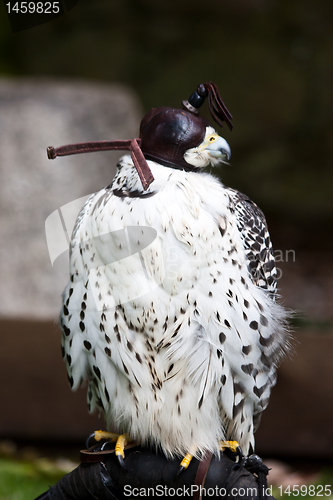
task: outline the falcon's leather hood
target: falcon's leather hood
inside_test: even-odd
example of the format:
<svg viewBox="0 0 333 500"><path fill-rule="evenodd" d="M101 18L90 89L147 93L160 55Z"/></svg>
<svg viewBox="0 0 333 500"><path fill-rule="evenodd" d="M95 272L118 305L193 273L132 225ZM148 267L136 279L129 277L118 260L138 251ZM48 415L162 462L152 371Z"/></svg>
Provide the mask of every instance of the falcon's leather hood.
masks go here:
<svg viewBox="0 0 333 500"><path fill-rule="evenodd" d="M186 162L184 158L185 152L189 149L197 146L204 140L206 129L211 124L204 118L196 115L185 109L176 109L168 107L152 108L145 116L141 122L140 129L141 149L146 159L156 161L164 165L187 170L193 170L193 166Z"/></svg>
<svg viewBox="0 0 333 500"><path fill-rule="evenodd" d="M185 161L184 155L187 150L199 146L204 139L206 128L211 124L204 118L199 116L198 109L208 97L209 109L214 120L221 126L226 122L231 131L232 127L232 116L221 99L217 86L211 82L207 82L198 86L197 91L192 94L188 100L182 101L183 109L177 109L166 107L152 108L141 121L140 130L140 137L132 140L106 141L96 141L87 143L69 144L55 148L51 146L47 148L48 159L54 159L58 156L62 156L104 150L130 150L133 162L141 181L144 190L148 189L154 178L146 160L154 160L164 165L180 169L193 170L193 166Z"/></svg>

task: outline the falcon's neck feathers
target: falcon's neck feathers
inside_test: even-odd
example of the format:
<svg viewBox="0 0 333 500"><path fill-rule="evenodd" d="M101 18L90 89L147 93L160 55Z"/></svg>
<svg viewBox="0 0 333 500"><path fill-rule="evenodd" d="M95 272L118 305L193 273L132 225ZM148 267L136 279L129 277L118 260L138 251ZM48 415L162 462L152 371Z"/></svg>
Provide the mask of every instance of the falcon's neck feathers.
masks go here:
<svg viewBox="0 0 333 500"><path fill-rule="evenodd" d="M191 180L194 184L203 182L204 177L214 181L220 185L222 184L212 175L199 170L191 172L180 169L175 169L150 160L147 161L155 180L150 185L147 190L143 189L140 179L132 161L130 155L125 155L119 159L117 166L117 172L110 186L116 196L125 197L134 197L143 198L152 196L161 191L165 187L167 183L171 181L173 185L177 184L181 184L183 180Z"/></svg>

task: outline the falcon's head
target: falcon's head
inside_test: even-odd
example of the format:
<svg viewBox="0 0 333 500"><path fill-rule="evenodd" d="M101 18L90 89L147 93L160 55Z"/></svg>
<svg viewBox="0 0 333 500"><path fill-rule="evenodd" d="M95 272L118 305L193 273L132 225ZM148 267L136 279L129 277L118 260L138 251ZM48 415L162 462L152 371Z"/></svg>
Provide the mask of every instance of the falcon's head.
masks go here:
<svg viewBox="0 0 333 500"><path fill-rule="evenodd" d="M140 127L141 149L146 159L155 161L169 167L191 171L209 166L214 167L227 162L231 156L230 148L226 140L219 136L215 130L205 118L193 113L186 109L177 109L165 107L151 109L142 120Z"/></svg>

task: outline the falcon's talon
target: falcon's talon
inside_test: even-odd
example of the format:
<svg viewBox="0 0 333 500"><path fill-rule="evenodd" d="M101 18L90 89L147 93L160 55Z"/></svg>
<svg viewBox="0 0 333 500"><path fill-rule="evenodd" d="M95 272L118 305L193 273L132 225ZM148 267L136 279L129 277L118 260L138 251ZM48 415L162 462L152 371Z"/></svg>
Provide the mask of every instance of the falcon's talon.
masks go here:
<svg viewBox="0 0 333 500"><path fill-rule="evenodd" d="M86 448L89 449L91 445L90 446L90 442L92 438L97 442L101 441L103 439L113 442L118 440L119 435L114 433L109 432L100 430L96 430L98 431L95 431L89 435L86 441Z"/></svg>
<svg viewBox="0 0 333 500"><path fill-rule="evenodd" d="M186 468L180 465L177 472L176 477L178 477L185 469Z"/></svg>
<svg viewBox="0 0 333 500"><path fill-rule="evenodd" d="M120 466L126 471L128 471L128 470L125 465L124 458L123 459L122 455L117 455L117 459Z"/></svg>
<svg viewBox="0 0 333 500"><path fill-rule="evenodd" d="M223 451L226 449L230 449L232 452L237 453L238 448L240 451L241 449L238 442L236 441L220 441L219 446L220 450Z"/></svg>
<svg viewBox="0 0 333 500"><path fill-rule="evenodd" d="M115 447L115 454L117 457L119 463L123 469L127 470L124 463L125 454L124 449L129 439L129 435L125 433L118 436Z"/></svg>
<svg viewBox="0 0 333 500"><path fill-rule="evenodd" d="M180 464L180 466L178 470L177 475L178 476L185 470L187 469L193 457L193 455L189 453L188 452L182 460Z"/></svg>
<svg viewBox="0 0 333 500"><path fill-rule="evenodd" d="M240 446L237 441L221 441L219 444L220 451L224 452L226 450L230 450L230 452L241 460L245 457L242 450Z"/></svg>
<svg viewBox="0 0 333 500"><path fill-rule="evenodd" d="M93 438L95 438L95 432L94 432L90 434L86 440L86 449L89 449L90 447L90 440Z"/></svg>

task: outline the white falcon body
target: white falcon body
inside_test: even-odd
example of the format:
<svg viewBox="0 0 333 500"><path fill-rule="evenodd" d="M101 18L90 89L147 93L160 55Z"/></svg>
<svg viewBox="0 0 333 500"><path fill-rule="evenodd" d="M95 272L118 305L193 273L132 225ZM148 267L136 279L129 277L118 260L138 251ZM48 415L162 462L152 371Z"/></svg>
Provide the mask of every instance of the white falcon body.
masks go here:
<svg viewBox="0 0 333 500"><path fill-rule="evenodd" d="M206 449L218 454L220 439L237 439L246 454L254 445L254 433L275 381L276 365L286 345L285 312L275 301L275 270L273 253L264 217L256 205L239 192L226 187L210 174L179 170L147 161L155 179L147 191L143 190L130 156L125 155L120 160L117 173L111 185L90 197L80 212L72 235L70 265L71 278L64 292L61 317L63 353L73 391L88 380L88 402L91 412L98 406L104 414L109 429L121 433L128 432L133 439L160 447L167 456L181 455L190 451L199 457ZM199 156L204 159L201 166L208 163L205 147L188 152L189 163ZM207 138L213 134L208 129Z"/></svg>

